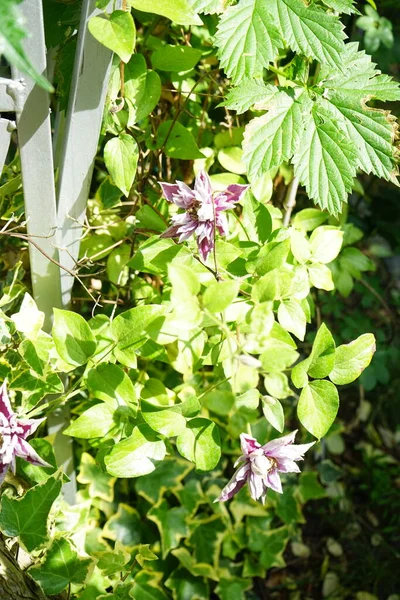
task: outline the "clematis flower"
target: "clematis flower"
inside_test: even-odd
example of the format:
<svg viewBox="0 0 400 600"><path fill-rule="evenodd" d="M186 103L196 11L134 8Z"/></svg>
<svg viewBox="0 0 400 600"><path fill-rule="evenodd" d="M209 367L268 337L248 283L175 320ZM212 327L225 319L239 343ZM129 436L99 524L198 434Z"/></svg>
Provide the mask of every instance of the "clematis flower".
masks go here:
<svg viewBox="0 0 400 600"><path fill-rule="evenodd" d="M168 201L172 202L185 211L172 217L172 226L160 236L164 238L179 237L179 242L183 242L193 235L197 238L198 249L204 261L214 246L215 227L222 236L228 235L228 224L226 216L223 212L234 207L235 203L238 202L249 186L237 184L231 184L222 192L213 194L210 179L207 173L203 169L196 177L193 190L183 182L177 180L175 184L160 182L164 196Z"/></svg>
<svg viewBox="0 0 400 600"><path fill-rule="evenodd" d="M25 439L35 432L38 427L45 419L21 419L13 412L7 392L6 381L0 388L0 484L4 481L7 471L10 465L15 474L15 457L18 456L32 464L38 466L50 467L51 465L42 459L40 457L33 448Z"/></svg>
<svg viewBox="0 0 400 600"><path fill-rule="evenodd" d="M295 431L285 436L272 440L263 446L258 443L256 439L246 434L241 434L240 438L243 455L239 457L234 466L240 465L236 472L215 501L226 501L230 499L248 482L252 498L256 500L260 499L264 505L268 488L282 494L282 487L279 473L301 472L296 462L303 459L305 452L316 442L298 445L293 444L297 431Z"/></svg>

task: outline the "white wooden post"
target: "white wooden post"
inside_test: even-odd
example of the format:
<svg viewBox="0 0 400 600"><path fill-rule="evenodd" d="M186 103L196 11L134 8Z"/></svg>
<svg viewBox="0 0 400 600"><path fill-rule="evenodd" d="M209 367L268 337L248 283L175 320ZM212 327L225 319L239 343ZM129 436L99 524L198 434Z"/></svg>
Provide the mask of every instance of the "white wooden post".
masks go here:
<svg viewBox="0 0 400 600"><path fill-rule="evenodd" d="M96 8L96 0L83 0L79 34L62 148L60 159L58 198L58 245L62 264L73 270L79 254L79 249L82 232L82 223L84 218L98 144L112 58L112 52L95 40L88 30L87 24L90 18L103 12ZM61 273L62 301L64 306L69 306L74 279L71 275L65 271ZM113 10L113 2L110 2L109 11Z"/></svg>

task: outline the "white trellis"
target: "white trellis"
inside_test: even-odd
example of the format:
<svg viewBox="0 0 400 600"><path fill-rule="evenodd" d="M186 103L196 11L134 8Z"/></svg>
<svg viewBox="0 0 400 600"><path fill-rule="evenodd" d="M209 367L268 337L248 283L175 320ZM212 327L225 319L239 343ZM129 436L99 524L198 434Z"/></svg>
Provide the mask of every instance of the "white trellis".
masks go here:
<svg viewBox="0 0 400 600"><path fill-rule="evenodd" d="M72 271L78 258L83 218L85 213L99 136L112 58L112 53L90 35L87 25L90 18L99 13L95 0L83 0L74 67L67 113L55 115L58 126L52 136L49 94L15 68L12 72L12 79L0 79L0 113L16 113L16 122L0 117L0 173L4 165L13 129L17 129L28 236L40 247L41 251L31 243L29 248L33 294L38 307L45 315L45 329L50 330L53 308L68 308L70 303L73 280ZM50 71L47 61L41 0L25 0L20 4L30 36L25 39L24 50L37 71L48 77ZM69 418L68 409L62 409L49 419L49 433L55 436L54 447L57 459L71 479L64 489L65 500L74 503L76 487L73 468L72 446L61 432ZM58 168L58 183L55 187L54 168ZM60 268L59 263L68 270ZM57 146L57 158L54 150Z"/></svg>

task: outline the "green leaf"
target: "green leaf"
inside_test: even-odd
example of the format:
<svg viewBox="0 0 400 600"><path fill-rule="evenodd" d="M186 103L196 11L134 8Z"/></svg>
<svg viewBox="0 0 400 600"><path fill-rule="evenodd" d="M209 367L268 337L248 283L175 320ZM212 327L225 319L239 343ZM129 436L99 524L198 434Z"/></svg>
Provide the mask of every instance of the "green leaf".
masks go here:
<svg viewBox="0 0 400 600"><path fill-rule="evenodd" d="M349 384L359 377L364 370L370 363L376 348L376 342L373 334L364 334L352 342L346 345L342 345L337 348L335 354L335 361L333 369L329 376L333 383L340 385Z"/></svg>
<svg viewBox="0 0 400 600"><path fill-rule="evenodd" d="M236 146L228 146L230 147L225 147L219 150L218 155L218 160L222 167L227 171L238 174L246 174L246 167L242 160L242 149Z"/></svg>
<svg viewBox="0 0 400 600"><path fill-rule="evenodd" d="M113 514L106 523L102 532L102 536L117 542L117 540L130 550L141 543L143 534L142 529L142 519L138 512L135 509L128 505L120 503L117 512Z"/></svg>
<svg viewBox="0 0 400 600"><path fill-rule="evenodd" d="M124 90L125 96L125 100L128 104L129 110L129 117L127 126L131 127L137 122L142 120L152 112L160 99L161 91L161 83L159 75L155 72L147 69L146 62L144 56L140 54L134 54L130 60L125 66L124 71L125 85Z"/></svg>
<svg viewBox="0 0 400 600"><path fill-rule="evenodd" d="M71 542L65 538L54 539L47 551L43 563L29 569L30 576L39 583L45 594L54 595L58 594L67 587L71 583L79 584L84 582L89 572L89 568L92 563L92 559L80 557Z"/></svg>
<svg viewBox="0 0 400 600"><path fill-rule="evenodd" d="M225 7L224 4L224 0L188 0L193 10L197 13L213 14L218 13L222 13Z"/></svg>
<svg viewBox="0 0 400 600"><path fill-rule="evenodd" d="M265 532L262 538L263 543L259 561L264 568L269 569L274 566L277 567L282 567L286 564L284 560L283 555L289 540L289 535L287 527L283 527L276 529L271 529Z"/></svg>
<svg viewBox="0 0 400 600"><path fill-rule="evenodd" d="M243 203L243 218L245 229L251 240L262 245L269 240L272 230L272 219L269 211L264 204L258 201L252 193L247 193L244 198Z"/></svg>
<svg viewBox="0 0 400 600"><path fill-rule="evenodd" d="M24 547L29 552L42 545L48 540L48 528L47 526L49 514L53 504L59 495L61 491L62 482L60 477L56 475L48 478L46 482L35 486L26 492L20 499L11 498L3 493L1 500L0 525L1 530L6 536L13 537L18 536L21 543Z"/></svg>
<svg viewBox="0 0 400 600"><path fill-rule="evenodd" d="M141 405L141 414L148 425L155 431L167 437L173 437L177 436L185 429L186 423L186 419L178 412L171 410L167 407L157 406L145 400L142 400Z"/></svg>
<svg viewBox="0 0 400 600"><path fill-rule="evenodd" d="M175 158L188 160L191 159L204 158L204 155L199 150L192 133L184 126L178 122L173 123L173 120L167 120L162 123L158 129L157 136L157 148L163 148L166 155Z"/></svg>
<svg viewBox="0 0 400 600"><path fill-rule="evenodd" d="M207 288L203 296L203 307L213 313L223 312L227 308L228 308L237 296L240 285L238 281L234 280L228 281L212 282Z"/></svg>
<svg viewBox="0 0 400 600"><path fill-rule="evenodd" d="M97 555L98 561L96 565L97 568L102 571L103 575L108 576L118 572L119 573L129 570L129 567L126 566L131 559L131 555L119 541L117 541L113 549L102 552Z"/></svg>
<svg viewBox="0 0 400 600"><path fill-rule="evenodd" d="M329 214L318 209L312 208L307 208L309 209L304 209L296 213L292 222L293 227L300 230L305 231L311 231L323 224L329 217Z"/></svg>
<svg viewBox="0 0 400 600"><path fill-rule="evenodd" d="M216 587L216 592L221 600L246 600L245 591L252 589L253 584L250 579L242 579L234 577L227 579L221 579L217 588Z"/></svg>
<svg viewBox="0 0 400 600"><path fill-rule="evenodd" d="M322 226L314 230L310 238L311 260L320 263L326 264L332 262L338 255L342 246L343 240L343 232L336 227Z"/></svg>
<svg viewBox="0 0 400 600"><path fill-rule="evenodd" d="M105 464L108 472L112 475L118 477L136 477L150 473L156 468L157 462L163 460L166 452L165 444L159 438L150 428L147 424L143 424L134 428L132 435L116 444L105 458Z"/></svg>
<svg viewBox="0 0 400 600"><path fill-rule="evenodd" d="M333 282L331 270L326 266L322 264L314 263L315 264L308 265L307 268L311 285L319 289L322 289L328 291L332 291L335 287Z"/></svg>
<svg viewBox="0 0 400 600"><path fill-rule="evenodd" d="M306 328L306 316L300 303L295 300L285 300L280 303L278 310L278 319L280 324L288 331L292 333L301 340L303 341L304 339Z"/></svg>
<svg viewBox="0 0 400 600"><path fill-rule="evenodd" d="M21 458L17 458L17 464L19 463L18 468L34 482L37 483L42 483L48 480L50 476L54 475L57 470L57 464L52 444L48 440L40 438L31 438L29 441L30 444L43 460L49 463L50 467L44 467L36 465L33 465Z"/></svg>
<svg viewBox="0 0 400 600"><path fill-rule="evenodd" d="M283 492L283 493L278 495L277 500L276 512L279 517L285 524L290 525L297 523L304 523L305 521L301 511L301 508L298 500L294 494L295 490L294 487L285 486Z"/></svg>
<svg viewBox="0 0 400 600"><path fill-rule="evenodd" d="M198 519L195 522L189 539L189 543L194 549L194 554L198 563L203 563L212 565L217 569L219 565L219 556L223 539L226 534L226 523L222 520L220 516L216 515L202 520Z"/></svg>
<svg viewBox="0 0 400 600"><path fill-rule="evenodd" d="M326 380L316 380L306 385L301 392L297 409L297 414L300 421L307 430L319 439L325 435L334 421L338 411L339 405L339 397L336 387L330 382Z"/></svg>
<svg viewBox="0 0 400 600"><path fill-rule="evenodd" d="M188 535L188 528L186 523L186 519L188 515L184 506L171 508L166 501L163 499L147 513L148 519L156 523L161 535L162 556L165 558L171 550L179 546L180 540Z"/></svg>
<svg viewBox="0 0 400 600"><path fill-rule="evenodd" d="M50 92L54 91L52 85L35 69L30 60L26 55L23 46L23 41L26 36L26 32L22 25L23 21L18 6L18 2L13 0L3 0L0 5L0 54L3 54L10 64L25 73L30 77L40 86Z"/></svg>
<svg viewBox="0 0 400 600"><path fill-rule="evenodd" d="M191 5L191 1L189 0L167 0L129 0L129 4L135 9L149 13L154 13L166 17L175 23L183 25L202 25L202 21L196 14Z"/></svg>
<svg viewBox="0 0 400 600"><path fill-rule="evenodd" d="M358 11L354 6L354 0L323 0L324 4L336 11L341 12L347 14L351 14Z"/></svg>
<svg viewBox="0 0 400 600"><path fill-rule="evenodd" d="M136 41L136 30L134 21L131 13L123 10L116 10L109 15L107 14L91 17L88 23L88 29L95 39L118 55L121 60L126 63L130 60L134 50Z"/></svg>
<svg viewBox="0 0 400 600"><path fill-rule="evenodd" d="M252 107L257 104L261 104L263 107L269 104L274 96L279 93L277 87L269 84L265 84L262 80L254 79L243 79L238 86L230 89L223 104L230 110L235 110L238 114L242 114Z"/></svg>
<svg viewBox="0 0 400 600"><path fill-rule="evenodd" d="M132 186L136 173L139 154L139 149L136 141L129 135L125 133L121 133L119 137L115 137L108 141L104 148L104 159L106 167L114 183L123 193L127 197Z"/></svg>
<svg viewBox="0 0 400 600"><path fill-rule="evenodd" d="M323 208L336 216L341 212L343 203L347 201L347 194L352 191L353 180L356 174L357 160L357 151L355 145L348 137L342 123L335 117L326 100L320 99L315 102L309 115L304 118L304 129L299 141L293 160L295 173L306 188L308 196ZM310 165L318 165L318 168L310 168Z"/></svg>
<svg viewBox="0 0 400 600"><path fill-rule="evenodd" d="M63 431L63 434L78 438L87 439L102 437L106 435L115 425L115 418L114 420L115 411L114 407L104 403L97 404L87 410L72 423L68 428Z"/></svg>
<svg viewBox="0 0 400 600"><path fill-rule="evenodd" d="M157 584L157 579L155 576L154 572L151 572L143 570L136 574L129 596L135 600L169 600L165 593ZM139 555L135 556L137 561Z"/></svg>
<svg viewBox="0 0 400 600"><path fill-rule="evenodd" d="M324 498L326 495L325 489L321 485L318 480L318 473L311 471L307 471L301 473L299 477L299 491L301 498L304 503L310 500Z"/></svg>
<svg viewBox="0 0 400 600"><path fill-rule="evenodd" d="M111 333L116 345L114 353L118 360L125 366L135 366L136 360L136 350L142 346L148 339L147 329L149 325L164 313L164 308L159 305L145 305L136 307L122 313L115 318L111 325Z"/></svg>
<svg viewBox="0 0 400 600"><path fill-rule="evenodd" d="M299 388L307 385L308 381L307 374L314 378L323 378L329 375L333 368L335 361L335 343L332 335L324 323L322 323L315 338L310 356L306 359L295 366L292 371L291 375L294 385Z"/></svg>
<svg viewBox="0 0 400 600"><path fill-rule="evenodd" d="M119 406L130 406L136 414L138 401L134 386L128 375L118 366L114 364L107 364L103 363L88 372L87 379L87 384L90 391L94 397L105 402L111 407L115 409Z"/></svg>
<svg viewBox="0 0 400 600"><path fill-rule="evenodd" d="M193 68L201 58L202 54L202 50L190 47L191 46L165 45L156 50L151 57L152 66L155 69L171 72L178 72L187 71Z"/></svg>
<svg viewBox="0 0 400 600"><path fill-rule="evenodd" d="M138 494L142 496L149 502L153 504L157 503L166 491L176 493L177 490L183 490L181 480L192 470L193 466L178 457L174 456L166 459L161 463L153 473L143 476L136 480L135 484L135 488Z"/></svg>
<svg viewBox="0 0 400 600"><path fill-rule="evenodd" d="M278 400L272 397L267 395L262 397L262 407L263 413L268 422L277 430L282 433L284 428L284 413L282 405Z"/></svg>
<svg viewBox="0 0 400 600"><path fill-rule="evenodd" d="M114 486L116 479L106 473L89 453L84 452L81 458L79 474L77 478L77 481L82 484L88 485L88 490L90 498L99 498L108 502L112 502L114 498Z"/></svg>
<svg viewBox="0 0 400 600"><path fill-rule="evenodd" d="M299 356L298 352L290 345L283 341L269 338L263 345L264 350L263 351L259 358L262 364L263 368L266 372L278 372L283 371L292 365L296 361Z"/></svg>
<svg viewBox="0 0 400 600"><path fill-rule="evenodd" d="M293 51L306 56L331 65L336 68L342 64L342 53L344 49L344 37L343 26L337 17L314 5L307 5L301 0L271 0L268 5L273 21L277 26L282 36L289 45Z"/></svg>
<svg viewBox="0 0 400 600"><path fill-rule="evenodd" d="M187 423L187 428L177 437L177 448L181 455L188 460L195 463L197 471L208 471L213 469L218 463L221 457L220 438L219 430L216 424L207 419L198 417L191 420Z"/></svg>
<svg viewBox="0 0 400 600"><path fill-rule="evenodd" d="M245 77L252 77L261 73L263 67L267 67L270 63L274 61L279 49L282 45L282 41L266 4L263 0L243 0L238 4L225 10L220 20L216 36L216 43L219 49L218 54L221 64L228 76L232 78L235 84Z"/></svg>
<svg viewBox="0 0 400 600"><path fill-rule="evenodd" d="M65 310L54 308L54 321L52 333L57 352L62 359L68 364L78 366L85 364L88 360L96 351L96 340L89 326L85 320L81 315Z"/></svg>
<svg viewBox="0 0 400 600"><path fill-rule="evenodd" d="M299 143L303 125L302 112L302 103L306 106L309 102L302 89L297 89L282 90L272 96L270 101L266 102L263 108L269 109L263 116L255 118L246 126L243 145L243 160L247 164L249 177L252 180L287 161L292 157Z"/></svg>
<svg viewBox="0 0 400 600"><path fill-rule="evenodd" d="M174 600L209 600L210 594L208 583L202 578L193 576L185 568L179 568L173 571L165 583L165 586L172 591Z"/></svg>

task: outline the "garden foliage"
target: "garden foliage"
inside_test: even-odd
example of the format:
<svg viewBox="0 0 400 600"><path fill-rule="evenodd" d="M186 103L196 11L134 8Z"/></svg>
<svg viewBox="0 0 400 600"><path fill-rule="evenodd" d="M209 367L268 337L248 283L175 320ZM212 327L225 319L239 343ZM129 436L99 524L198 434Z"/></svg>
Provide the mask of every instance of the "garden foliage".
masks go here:
<svg viewBox="0 0 400 600"><path fill-rule="evenodd" d="M369 55L345 35L343 23L358 11L353 0L321 0L307 4L301 0L128 0L128 6L112 11L100 0L101 13L89 21L90 34L115 53L102 126L101 143L78 267L92 295L100 292L101 308L85 301L81 311L55 309L52 332L43 331L43 316L23 282L23 264L15 265L3 287L0 372L18 419L45 417L66 402L74 415L63 435L74 440L79 488L76 506L68 506L62 499L62 476L43 424L30 442L34 455L46 462L32 464L16 453L17 478L8 474L1 498L0 528L4 536L15 538L30 557L29 573L49 597L67 590L76 600L251 599L254 577L264 577L269 568L285 566L284 552L290 540L300 548L304 505L329 493L331 466L318 462L323 485L313 464L323 456L322 443L335 429L340 387L356 380L371 361L375 348L375 336L361 329L356 338L337 342L321 316L319 297L338 292L346 297L365 271L374 269L372 261L356 247L363 233L347 220L347 196L360 185L356 178L361 171L397 183L397 122L381 103L400 99L399 84L379 71ZM240 435L253 436L262 445L297 428L296 443L310 446L300 473L282 474L283 494L268 489L264 505L253 500L246 485L226 505L216 501L233 472L232 464L240 455ZM79 13L77 4L44 1L45 20L58 23L57 35L49 26L47 44L55 53L55 103L66 108ZM34 75L20 44L22 31L14 18L0 18L0 47L7 59ZM17 159L3 173L2 217L23 213ZM303 209L293 208L297 190ZM8 0L9 7L17 14L18 6ZM86 293L78 285L76 297Z"/></svg>

